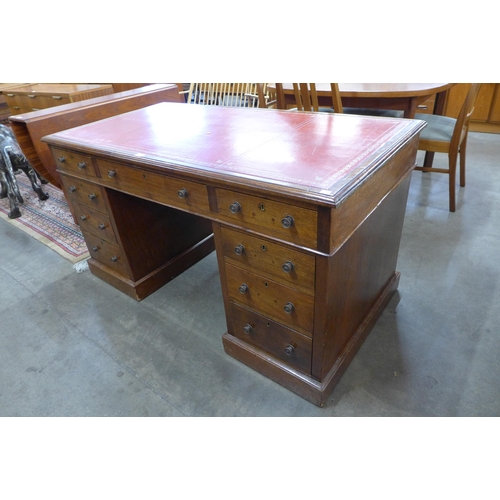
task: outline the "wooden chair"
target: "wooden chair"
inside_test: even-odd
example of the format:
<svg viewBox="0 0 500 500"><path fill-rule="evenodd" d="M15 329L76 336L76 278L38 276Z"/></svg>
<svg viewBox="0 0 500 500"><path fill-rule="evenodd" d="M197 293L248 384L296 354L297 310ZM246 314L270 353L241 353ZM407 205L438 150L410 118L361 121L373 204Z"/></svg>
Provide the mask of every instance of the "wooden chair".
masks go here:
<svg viewBox="0 0 500 500"><path fill-rule="evenodd" d="M448 153L448 169L425 166L416 166L415 170L444 173L449 174L449 211L454 212L456 207L455 194L457 158L460 154L460 186L465 187L466 150L469 122L474 109L475 102L481 86L481 83L473 83L457 118L430 114L416 114L415 119L424 120L427 124L420 134L418 149L433 153Z"/></svg>
<svg viewBox="0 0 500 500"><path fill-rule="evenodd" d="M315 83L293 83L294 95L295 96L296 110L303 111L330 112L343 113L343 108L338 83L330 83L331 88L330 95L333 107L331 108L320 107ZM282 84L276 83L277 101L277 107L280 109L286 109Z"/></svg>
<svg viewBox="0 0 500 500"><path fill-rule="evenodd" d="M251 108L262 107L267 107L267 84L247 83L191 83L188 92L187 103L194 104L211 105L237 107L247 107Z"/></svg>

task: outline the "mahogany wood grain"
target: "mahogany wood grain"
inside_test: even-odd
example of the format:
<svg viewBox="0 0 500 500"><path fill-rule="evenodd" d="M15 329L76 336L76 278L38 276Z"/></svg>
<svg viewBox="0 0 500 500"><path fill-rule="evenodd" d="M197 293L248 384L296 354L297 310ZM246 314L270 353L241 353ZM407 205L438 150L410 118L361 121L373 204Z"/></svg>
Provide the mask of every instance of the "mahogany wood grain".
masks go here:
<svg viewBox="0 0 500 500"><path fill-rule="evenodd" d="M174 274L203 255L213 231L228 331L222 336L225 352L321 407L398 287L397 258L411 173L415 163L421 121L336 114L294 113L278 110L244 109L164 103L44 137L55 157L64 156L58 167L66 180L94 185L102 192L111 231L87 229L89 243L102 231L101 245L108 249L88 262L93 273L134 298L142 299L171 278L171 263L180 260L182 264L173 267ZM113 234L126 265L114 267L105 260L116 247L106 247ZM83 203L93 219L86 187L72 204L77 208ZM182 185L194 196L190 205L177 192ZM81 158L90 159L90 168L81 168ZM294 263L283 272L283 263Z"/></svg>

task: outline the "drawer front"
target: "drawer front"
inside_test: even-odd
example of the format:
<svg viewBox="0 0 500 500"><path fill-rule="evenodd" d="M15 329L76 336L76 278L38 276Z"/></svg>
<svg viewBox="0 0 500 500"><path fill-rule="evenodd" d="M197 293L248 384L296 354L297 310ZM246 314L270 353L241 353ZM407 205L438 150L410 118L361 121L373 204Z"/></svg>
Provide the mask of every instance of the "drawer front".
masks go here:
<svg viewBox="0 0 500 500"><path fill-rule="evenodd" d="M21 96L17 94L13 93L4 93L3 95L8 106L12 108L27 107L24 104Z"/></svg>
<svg viewBox="0 0 500 500"><path fill-rule="evenodd" d="M95 179L97 176L92 159L90 156L79 153L74 153L70 151L54 148L52 153L57 165L58 170L74 174L81 178Z"/></svg>
<svg viewBox="0 0 500 500"><path fill-rule="evenodd" d="M228 264L225 265L228 291L231 300L265 316L269 317L306 335L312 337L314 314L314 300L313 296L285 286L275 281Z"/></svg>
<svg viewBox="0 0 500 500"><path fill-rule="evenodd" d="M83 232L92 234L110 242L117 244L117 240L115 236L113 228L111 225L110 218L106 215L92 209L87 206L77 203L73 204L75 216L82 231Z"/></svg>
<svg viewBox="0 0 500 500"><path fill-rule="evenodd" d="M113 162L99 159L98 166L102 180L101 184L114 188L174 207L194 212L209 212L209 203L206 185L161 175L136 169Z"/></svg>
<svg viewBox="0 0 500 500"><path fill-rule="evenodd" d="M256 347L285 362L290 366L307 374L311 373L312 345L312 339L307 337L272 320L241 307L231 303L231 321L232 331L229 332L244 342Z"/></svg>
<svg viewBox="0 0 500 500"><path fill-rule="evenodd" d="M314 294L315 274L315 258L311 256L286 246L281 245L232 229L222 227L223 250L226 262L270 277L284 284Z"/></svg>
<svg viewBox="0 0 500 500"><path fill-rule="evenodd" d="M61 175L61 178L67 199L72 203L81 203L97 211L107 213L107 208L104 201L104 191L100 186L78 179Z"/></svg>
<svg viewBox="0 0 500 500"><path fill-rule="evenodd" d="M121 274L131 277L131 271L124 255L118 245L111 243L99 237L89 233L85 233L85 240L92 258Z"/></svg>
<svg viewBox="0 0 500 500"><path fill-rule="evenodd" d="M11 106L13 107L9 107L9 108L11 115L20 115L32 112L33 111L35 111L31 108L29 108L18 106Z"/></svg>
<svg viewBox="0 0 500 500"><path fill-rule="evenodd" d="M315 249L317 248L317 211L278 202L259 197L248 195L222 189L216 189L216 194L218 209L218 213L226 219L257 231L261 233L300 245Z"/></svg>

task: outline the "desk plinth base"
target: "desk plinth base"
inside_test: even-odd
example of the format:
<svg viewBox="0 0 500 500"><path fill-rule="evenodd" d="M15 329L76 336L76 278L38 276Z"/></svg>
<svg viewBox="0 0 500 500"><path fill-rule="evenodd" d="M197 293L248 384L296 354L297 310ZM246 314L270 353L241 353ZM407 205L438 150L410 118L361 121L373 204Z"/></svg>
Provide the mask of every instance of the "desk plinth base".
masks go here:
<svg viewBox="0 0 500 500"><path fill-rule="evenodd" d="M204 239L199 243L184 251L141 279L134 281L129 278L114 271L108 267L91 258L88 262L91 272L102 280L129 296L138 301L142 300L182 273L215 250L214 238L212 234Z"/></svg>
<svg viewBox="0 0 500 500"><path fill-rule="evenodd" d="M400 276L400 272L395 272L392 278L361 324L352 336L350 340L322 381L318 381L288 366L284 363L261 350L243 342L232 335L225 333L222 338L225 352L231 356L314 404L321 407L325 404L328 397L341 377L396 291L398 287Z"/></svg>

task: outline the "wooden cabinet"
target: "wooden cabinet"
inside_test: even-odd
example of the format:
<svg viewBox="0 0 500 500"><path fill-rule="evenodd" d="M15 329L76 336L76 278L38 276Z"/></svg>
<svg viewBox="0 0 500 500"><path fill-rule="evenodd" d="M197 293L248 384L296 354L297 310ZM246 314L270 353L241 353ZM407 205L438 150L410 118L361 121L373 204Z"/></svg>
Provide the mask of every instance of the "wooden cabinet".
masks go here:
<svg viewBox="0 0 500 500"><path fill-rule="evenodd" d="M9 88L3 89L3 93L6 101L10 109L11 115L17 115L61 105L110 94L114 92L112 85L88 84L28 84Z"/></svg>
<svg viewBox="0 0 500 500"><path fill-rule="evenodd" d="M134 298L144 298L212 250L215 244L228 329L221 339L228 354L317 405L322 405L396 290L400 279L396 266L410 179L415 163L419 134L424 122L412 120L385 119L348 115L275 111L164 103L44 137L54 155L69 203L73 207L92 255L88 262L92 273Z"/></svg>
<svg viewBox="0 0 500 500"><path fill-rule="evenodd" d="M470 130L472 131L500 133L500 83L483 83L476 102L474 112L471 119ZM457 117L471 85L470 83L461 83L452 87L449 92L445 110L445 115L453 117Z"/></svg>
<svg viewBox="0 0 500 500"><path fill-rule="evenodd" d="M176 85L172 84L155 84L140 88L106 95L20 115L10 116L11 125L19 144L25 155L36 170L54 185L61 188L61 181L56 164L47 145L41 141L42 137L58 131L82 125L164 101L173 102L183 102Z"/></svg>

